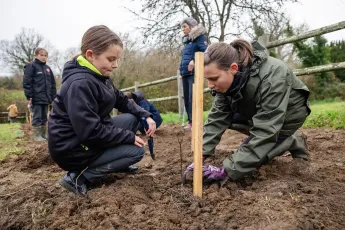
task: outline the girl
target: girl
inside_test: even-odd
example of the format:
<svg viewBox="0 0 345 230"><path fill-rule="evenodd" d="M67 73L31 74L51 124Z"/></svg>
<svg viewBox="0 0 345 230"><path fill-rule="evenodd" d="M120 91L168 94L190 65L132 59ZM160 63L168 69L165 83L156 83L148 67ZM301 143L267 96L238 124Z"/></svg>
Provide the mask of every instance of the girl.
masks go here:
<svg viewBox="0 0 345 230"><path fill-rule="evenodd" d="M213 44L205 51L204 71L205 77L208 81L208 85L213 91L215 96L212 107L204 127L203 146L203 155L205 159L213 154L216 146L219 142L224 131L229 128L234 129L249 135L236 152L223 162L223 167L203 166L203 172L206 180L222 180L228 176L234 180L240 179L262 165L267 163L275 157L281 155L288 150L294 158L308 159L308 153L305 136L297 131L302 125L311 111L308 106L309 90L300 79L296 77L286 64L279 60L268 56L264 47L256 42L251 44L239 38L230 44L222 43ZM189 165L185 173L193 170L193 165Z"/></svg>
<svg viewBox="0 0 345 230"><path fill-rule="evenodd" d="M118 63L123 47L123 43L117 35L105 26L95 26L87 30L82 39L81 55L66 63L63 72L62 86L56 97L49 119L49 149L51 157L60 167L69 172L61 179L60 184L66 189L78 195L86 195L89 185L106 174L118 172L129 172L138 169L134 164L141 160L145 152L143 147L144 141L135 135L139 119L145 117L149 125L147 135L153 135L156 128L155 122L150 117L150 113L142 109L115 87L109 78L113 69L118 67ZM114 107L124 114L111 118L109 115Z"/></svg>
<svg viewBox="0 0 345 230"><path fill-rule="evenodd" d="M32 123L34 134L34 140L39 141L46 141L46 126L47 120L48 106L54 99L56 95L56 85L55 78L51 69L46 63L48 58L48 53L45 49L41 48L37 48L34 53L35 57L35 60L25 66L24 76L23 83L24 93L28 101L28 104L32 107L33 117Z"/></svg>
<svg viewBox="0 0 345 230"><path fill-rule="evenodd" d="M182 51L182 56L180 64L180 74L182 77L184 100L186 110L188 118L188 123L185 129L191 129L192 125L192 86L194 82L194 56L196 52L204 52L207 47L207 40L205 35L206 31L204 27L200 23L199 26L195 19L191 18L184 18L181 23L181 27L184 35L183 40L184 47Z"/></svg>

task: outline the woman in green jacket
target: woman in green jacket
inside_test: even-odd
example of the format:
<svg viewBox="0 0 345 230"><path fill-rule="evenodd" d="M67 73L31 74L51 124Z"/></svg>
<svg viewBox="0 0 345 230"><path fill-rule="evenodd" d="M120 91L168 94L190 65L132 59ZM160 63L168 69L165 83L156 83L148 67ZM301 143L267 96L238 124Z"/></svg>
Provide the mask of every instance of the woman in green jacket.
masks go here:
<svg viewBox="0 0 345 230"><path fill-rule="evenodd" d="M231 128L249 136L230 157L224 160L223 167L203 166L203 176L206 181L222 180L228 177L234 180L240 179L274 158L289 151L293 158L299 158L308 159L308 152L306 144L306 137L298 131L311 111L308 105L309 90L301 80L297 78L290 68L282 61L267 55L266 49L256 42L251 44L244 40L238 39L230 44L222 43L216 43L209 46L205 53L205 77L208 81L208 85L213 91L214 99L212 107L204 127L203 146L203 155L204 159L214 154L215 148L218 144L225 130ZM185 170L185 174L194 169L192 164Z"/></svg>

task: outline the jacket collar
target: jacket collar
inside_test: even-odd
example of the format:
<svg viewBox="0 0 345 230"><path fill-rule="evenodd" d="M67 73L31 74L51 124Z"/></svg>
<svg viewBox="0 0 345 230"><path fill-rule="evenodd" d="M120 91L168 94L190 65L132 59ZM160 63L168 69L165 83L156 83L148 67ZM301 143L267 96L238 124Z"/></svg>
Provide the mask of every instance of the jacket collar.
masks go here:
<svg viewBox="0 0 345 230"><path fill-rule="evenodd" d="M188 35L184 36L183 39L183 43L188 43L189 41L193 41L197 38L206 33L206 29L200 24L192 28Z"/></svg>
<svg viewBox="0 0 345 230"><path fill-rule="evenodd" d="M42 62L36 58L35 58L34 62L41 65L45 65L46 63L47 62Z"/></svg>
<svg viewBox="0 0 345 230"><path fill-rule="evenodd" d="M266 54L266 49L262 46L256 41L252 42L253 51L254 57L253 62L250 69L250 76L254 76L254 75L258 74L258 73L263 62L267 60L268 56L267 52Z"/></svg>
<svg viewBox="0 0 345 230"><path fill-rule="evenodd" d="M199 37L200 36L206 33L206 29L200 24L192 28L189 34L188 35L189 39L192 41Z"/></svg>
<svg viewBox="0 0 345 230"><path fill-rule="evenodd" d="M100 71L85 58L81 55L77 58L77 61L79 64L80 65L87 68L92 71L100 75L102 75Z"/></svg>

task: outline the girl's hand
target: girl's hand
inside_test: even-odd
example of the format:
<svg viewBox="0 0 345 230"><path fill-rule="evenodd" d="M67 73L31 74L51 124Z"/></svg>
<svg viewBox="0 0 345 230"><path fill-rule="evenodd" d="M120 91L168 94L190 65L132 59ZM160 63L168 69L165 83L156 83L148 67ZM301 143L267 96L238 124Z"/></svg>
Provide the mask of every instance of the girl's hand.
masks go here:
<svg viewBox="0 0 345 230"><path fill-rule="evenodd" d="M188 67L188 71L192 71L195 65L193 60L192 59L189 63Z"/></svg>
<svg viewBox="0 0 345 230"><path fill-rule="evenodd" d="M148 130L145 130L147 135L149 136L153 136L154 133L156 129L156 124L154 120L150 117L149 116L146 120L148 124L149 128Z"/></svg>
<svg viewBox="0 0 345 230"><path fill-rule="evenodd" d="M136 136L135 137L135 143L134 144L139 147L143 147L144 143L145 145L144 139L143 141L140 137Z"/></svg>

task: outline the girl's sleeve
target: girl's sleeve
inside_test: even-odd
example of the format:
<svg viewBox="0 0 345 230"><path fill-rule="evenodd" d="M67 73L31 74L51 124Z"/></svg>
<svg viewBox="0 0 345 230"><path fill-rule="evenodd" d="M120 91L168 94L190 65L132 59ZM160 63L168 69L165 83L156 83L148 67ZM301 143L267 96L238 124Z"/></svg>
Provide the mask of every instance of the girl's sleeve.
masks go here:
<svg viewBox="0 0 345 230"><path fill-rule="evenodd" d="M120 112L125 113L130 113L137 117L139 120L141 117L145 117L146 118L151 116L152 114L149 112L145 110L138 105L132 100L131 100L119 90L115 88L114 87L116 97L116 101L115 108L119 110Z"/></svg>
<svg viewBox="0 0 345 230"><path fill-rule="evenodd" d="M33 81L34 69L32 64L29 64L25 66L24 75L23 83L24 93L27 99L28 100L33 97L33 87L32 83Z"/></svg>
<svg viewBox="0 0 345 230"><path fill-rule="evenodd" d="M112 125L106 125L102 124L99 116L98 115L99 107L96 99L98 94L97 88L90 82L86 79L80 79L74 81L70 86L63 99L63 101L73 128L77 136L81 143L86 143L90 146L101 146L105 148L114 146L120 144L134 144L135 138L135 134L131 131L119 128Z"/></svg>

